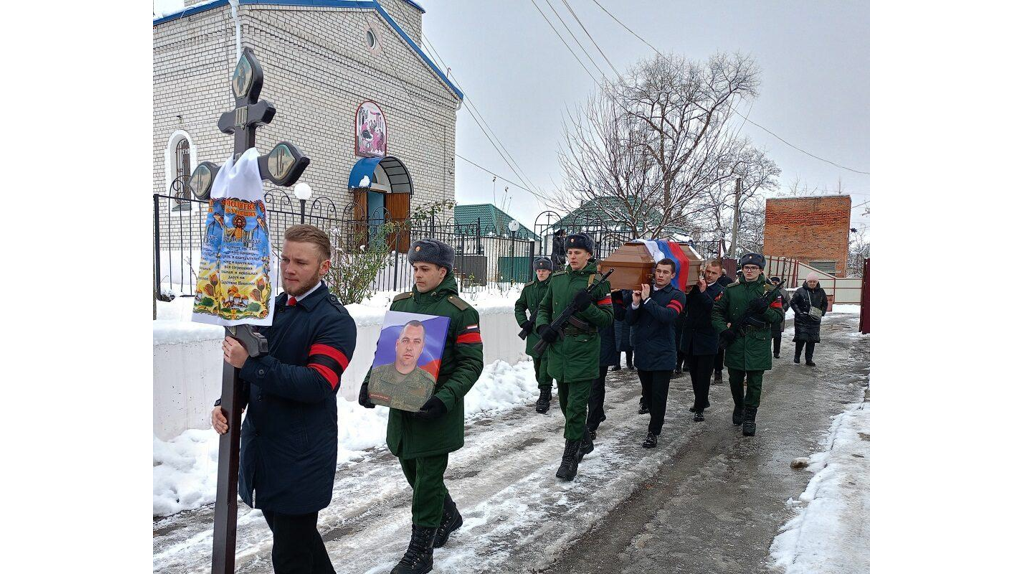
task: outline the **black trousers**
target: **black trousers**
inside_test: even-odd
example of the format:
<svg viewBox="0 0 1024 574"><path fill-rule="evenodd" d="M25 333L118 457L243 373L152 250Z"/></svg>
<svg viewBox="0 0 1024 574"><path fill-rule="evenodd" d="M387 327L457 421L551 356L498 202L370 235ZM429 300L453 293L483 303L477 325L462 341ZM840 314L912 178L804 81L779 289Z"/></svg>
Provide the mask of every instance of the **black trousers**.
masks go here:
<svg viewBox="0 0 1024 574"><path fill-rule="evenodd" d="M586 423L587 430L596 431L601 423L606 419L604 411L605 387L606 379L609 368L608 366L601 366L599 377L593 380L588 405L588 413Z"/></svg>
<svg viewBox="0 0 1024 574"><path fill-rule="evenodd" d="M690 371L689 371L695 396L694 403L694 410L702 412L709 404L709 392L712 373L716 358L716 355L690 355L688 358Z"/></svg>
<svg viewBox="0 0 1024 574"><path fill-rule="evenodd" d="M722 374L724 367L724 355L725 351L724 348L720 348L716 356L714 369L716 374Z"/></svg>
<svg viewBox="0 0 1024 574"><path fill-rule="evenodd" d="M633 367L633 350L632 349L624 351L626 355L627 367Z"/></svg>
<svg viewBox="0 0 1024 574"><path fill-rule="evenodd" d="M782 332L772 333L773 345L773 354L777 356L780 354L781 345L782 337Z"/></svg>
<svg viewBox="0 0 1024 574"><path fill-rule="evenodd" d="M275 574L336 574L321 537L316 529L318 512L300 515L291 515L265 510L263 514L273 535L272 560Z"/></svg>
<svg viewBox="0 0 1024 574"><path fill-rule="evenodd" d="M670 379L672 371L668 370L662 371L647 371L637 370L641 382L643 393L650 411L651 420L647 431L656 435L660 435L664 423Z"/></svg>
<svg viewBox="0 0 1024 574"><path fill-rule="evenodd" d="M806 361L812 361L814 350L816 343L812 342L796 341L795 357L798 361L800 357L806 342Z"/></svg>

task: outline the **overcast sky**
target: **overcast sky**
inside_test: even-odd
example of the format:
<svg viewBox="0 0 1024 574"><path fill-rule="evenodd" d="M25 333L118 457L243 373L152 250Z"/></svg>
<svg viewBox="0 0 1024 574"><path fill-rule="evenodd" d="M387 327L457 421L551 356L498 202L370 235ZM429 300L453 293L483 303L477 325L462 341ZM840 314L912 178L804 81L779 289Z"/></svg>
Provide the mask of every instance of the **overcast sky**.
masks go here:
<svg viewBox="0 0 1024 574"><path fill-rule="evenodd" d="M749 118L802 150L857 171L869 172L869 10L867 1L740 1L596 0L628 27L663 52L701 60L716 52L741 52L753 57L762 70L760 93L749 113ZM561 113L582 101L596 89L594 83L529 0L417 0L425 9L424 34L490 127L535 185L547 191L562 186L563 176L556 156L561 134ZM869 176L837 167L793 149L749 122L741 129L781 167L783 188L799 178L802 186L835 189L840 177L855 206L869 199ZM655 53L606 14L591 0L565 0L618 70L623 71L639 59ZM458 113L456 153L514 181L519 181L475 123L465 102ZM461 203L492 203L492 176L456 158L456 199ZM550 1L606 75L613 73L560 0L534 0L596 77L597 71L551 12ZM529 225L546 206L526 192L509 186L513 198L508 212ZM864 206L853 209L853 227L865 226ZM498 179L496 203L501 203L505 183Z"/></svg>

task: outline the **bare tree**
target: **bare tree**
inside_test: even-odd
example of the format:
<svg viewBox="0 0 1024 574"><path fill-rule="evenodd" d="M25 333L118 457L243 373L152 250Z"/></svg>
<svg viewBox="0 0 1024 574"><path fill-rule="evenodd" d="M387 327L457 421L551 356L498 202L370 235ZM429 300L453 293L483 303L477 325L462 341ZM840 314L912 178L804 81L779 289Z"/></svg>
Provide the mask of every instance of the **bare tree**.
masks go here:
<svg viewBox="0 0 1024 574"><path fill-rule="evenodd" d="M599 216L618 223L636 236L657 236L669 227L693 227L709 212L717 209L715 191L737 177L753 178L753 191L763 187L750 164L754 155L766 159L762 151L754 150L747 139L737 137L730 121L740 100L756 97L759 71L751 58L744 56L718 54L701 63L674 56L642 60L617 82L610 83L563 119L563 139L558 155L565 174L565 190L551 198L554 204L567 211L573 211L581 200L595 205ZM601 197L612 201L592 202Z"/></svg>

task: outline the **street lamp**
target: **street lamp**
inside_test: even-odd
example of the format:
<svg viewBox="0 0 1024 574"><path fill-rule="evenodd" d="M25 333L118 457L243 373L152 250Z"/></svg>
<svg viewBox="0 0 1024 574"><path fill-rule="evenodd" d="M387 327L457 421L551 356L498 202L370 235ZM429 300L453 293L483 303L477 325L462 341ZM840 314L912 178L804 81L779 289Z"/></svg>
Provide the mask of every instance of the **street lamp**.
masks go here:
<svg viewBox="0 0 1024 574"><path fill-rule="evenodd" d="M300 224L304 224L305 208L306 201L311 197L312 193L311 187L307 183L303 182L295 185L294 192L295 196L299 199L300 205Z"/></svg>

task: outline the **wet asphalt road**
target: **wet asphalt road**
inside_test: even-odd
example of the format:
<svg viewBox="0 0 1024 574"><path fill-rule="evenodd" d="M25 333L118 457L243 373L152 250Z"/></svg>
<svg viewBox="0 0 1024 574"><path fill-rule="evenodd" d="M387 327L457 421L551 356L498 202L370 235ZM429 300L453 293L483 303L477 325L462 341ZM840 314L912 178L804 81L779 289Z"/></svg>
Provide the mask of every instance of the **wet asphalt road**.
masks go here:
<svg viewBox="0 0 1024 574"><path fill-rule="evenodd" d="M855 336L856 316L827 316L822 331L826 342L817 349L815 369L792 363L793 342L784 340L783 357L766 376L756 438L744 438L731 422L731 398L727 385L713 385L706 423L694 423L687 409L693 398L688 374L672 380L665 426L657 449L640 449L649 417L636 414L640 387L634 370L609 373L606 407L607 420L600 428L595 452L585 458L575 481L567 484L553 477L562 449L562 417L555 404L548 415L537 415L529 405L471 422L466 429L466 448L452 455L445 480L465 519L465 524L435 556L434 572L766 572L766 556L777 530L791 515L784 502L803 491L811 474L789 469L791 459L819 451L833 415L861 397L868 372L868 342ZM338 573L389 572L408 544L410 491L393 457L383 449L373 449L360 460L339 467L332 505L320 513L318 526ZM212 506L154 521L154 572L209 572L212 525ZM238 572L270 572L270 532L259 513L239 504Z"/></svg>
<svg viewBox="0 0 1024 574"><path fill-rule="evenodd" d="M609 517L573 544L545 573L636 573L645 572L734 573L769 572L769 548L779 528L794 514L785 504L787 499L800 496L812 474L790 468L791 459L822 450L821 442L828 432L832 416L842 412L844 405L861 400L869 373L869 341L856 335L857 322L855 316L835 316L822 325L823 342L815 352L816 368L793 363L792 329L784 336L781 357L766 375L755 437L745 438L730 420L728 383L712 386L713 408L705 423L691 423L701 429L685 441L655 475L609 513Z"/></svg>

